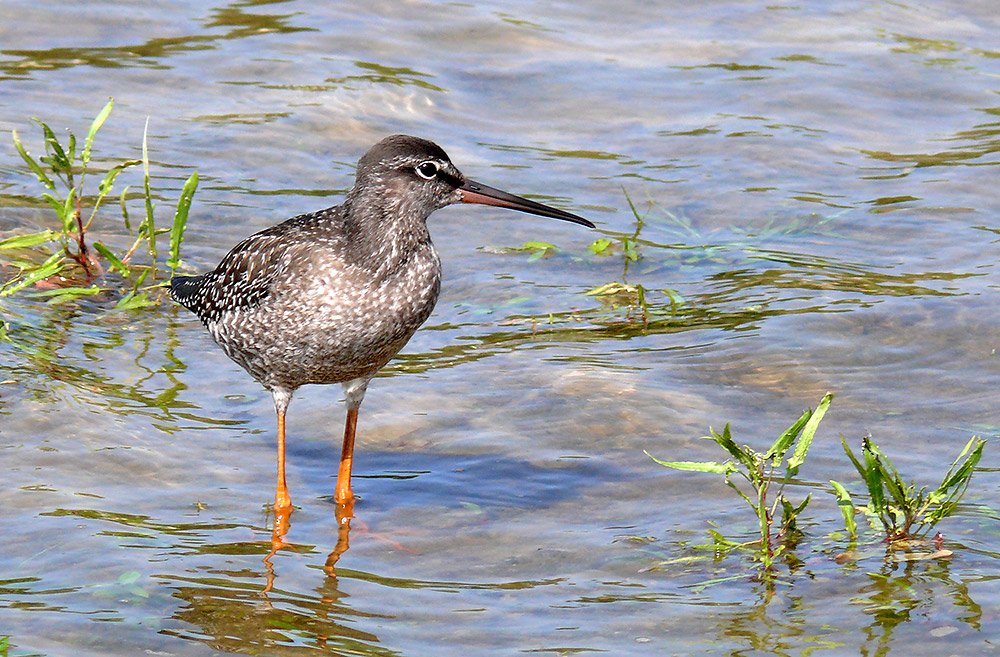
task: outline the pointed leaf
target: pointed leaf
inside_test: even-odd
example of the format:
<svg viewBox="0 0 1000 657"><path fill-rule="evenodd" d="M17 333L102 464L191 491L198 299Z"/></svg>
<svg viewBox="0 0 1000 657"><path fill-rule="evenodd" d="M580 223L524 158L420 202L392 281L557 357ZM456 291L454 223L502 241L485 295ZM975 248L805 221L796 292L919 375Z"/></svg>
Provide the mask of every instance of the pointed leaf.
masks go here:
<svg viewBox="0 0 1000 657"><path fill-rule="evenodd" d="M26 235L15 236L0 241L0 249L6 249L23 248L54 241L58 239L59 234L50 230L40 232Z"/></svg>
<svg viewBox="0 0 1000 657"><path fill-rule="evenodd" d="M150 188L149 162L147 141L149 118L147 117L143 135L142 148L142 158L144 174L144 195L146 215L145 219L140 228L140 235L145 234L148 242L148 249L154 263L157 261L156 236L154 221L154 205Z"/></svg>
<svg viewBox="0 0 1000 657"><path fill-rule="evenodd" d="M807 422L797 443L792 456L788 462L786 478L797 474L798 469L804 462L808 451L810 447L819 424L827 411L832 401L833 397L833 393L827 393L823 398Z"/></svg>
<svg viewBox="0 0 1000 657"><path fill-rule="evenodd" d="M128 267L104 245L99 242L94 242L93 246L109 263L113 269L118 271L126 278L130 278L131 273Z"/></svg>
<svg viewBox="0 0 1000 657"><path fill-rule="evenodd" d="M67 159L67 155L50 127L39 119L32 119L41 126L45 140L45 146L46 152L52 154L51 162L53 170L62 173L71 173L72 169L71 162Z"/></svg>
<svg viewBox="0 0 1000 657"><path fill-rule="evenodd" d="M981 459L983 449L987 441L980 439L964 463L953 474L951 469L935 492L939 494L945 494L947 490L969 479ZM952 470L960 459L968 452L970 447L977 438L974 436L968 443L953 463Z"/></svg>
<svg viewBox="0 0 1000 657"><path fill-rule="evenodd" d="M711 462L669 461L660 460L646 452L645 453L653 460L660 465L680 470L717 473L726 475L730 474L736 470L735 465L730 462L723 463Z"/></svg>
<svg viewBox="0 0 1000 657"><path fill-rule="evenodd" d="M95 118L90 127L85 141L84 148L81 155L81 160L85 168L90 161L93 142L95 136L97 132L102 126L108 117L113 107L114 99L110 99Z"/></svg>
<svg viewBox="0 0 1000 657"><path fill-rule="evenodd" d="M837 503L844 520L845 528L853 540L857 534L857 527L855 519L855 511L852 499L845 487L838 482L831 480L830 482L834 489L837 499Z"/></svg>
<svg viewBox="0 0 1000 657"><path fill-rule="evenodd" d="M65 210L64 201L48 193L43 193L42 196L50 205L54 210L62 223L63 214Z"/></svg>
<svg viewBox="0 0 1000 657"><path fill-rule="evenodd" d="M866 478L866 469L860 462L848 445L843 435L841 435L841 442L844 450L849 459L855 467L861 477L864 479Z"/></svg>
<svg viewBox="0 0 1000 657"><path fill-rule="evenodd" d="M34 283L56 274L62 269L64 258L61 253L56 253L35 269L28 272L23 278L15 279L5 284L0 290L0 297L9 296Z"/></svg>
<svg viewBox="0 0 1000 657"><path fill-rule="evenodd" d="M796 421L793 425L786 429L772 445L764 455L765 460L769 460L773 459L780 460L799 434L812 414L812 410L806 410Z"/></svg>
<svg viewBox="0 0 1000 657"><path fill-rule="evenodd" d="M170 233L170 256L166 264L172 269L176 269L180 262L180 246L182 241L188 215L194 194L199 181L197 170L189 178L183 188L178 203L173 224Z"/></svg>
<svg viewBox="0 0 1000 657"><path fill-rule="evenodd" d="M711 435L702 438L713 440L749 469L755 469L755 463L753 455L735 443L731 436L729 423L727 423L722 434L710 429Z"/></svg>
<svg viewBox="0 0 1000 657"><path fill-rule="evenodd" d="M129 233L131 239L133 232L126 204L126 195L131 186L127 186L122 192L120 196L120 205L125 226Z"/></svg>
<svg viewBox="0 0 1000 657"><path fill-rule="evenodd" d="M11 132L16 149L22 158L40 181L49 189L56 194L56 188L54 183L51 178L47 175L39 164L28 153L25 149L19 138L16 129Z"/></svg>

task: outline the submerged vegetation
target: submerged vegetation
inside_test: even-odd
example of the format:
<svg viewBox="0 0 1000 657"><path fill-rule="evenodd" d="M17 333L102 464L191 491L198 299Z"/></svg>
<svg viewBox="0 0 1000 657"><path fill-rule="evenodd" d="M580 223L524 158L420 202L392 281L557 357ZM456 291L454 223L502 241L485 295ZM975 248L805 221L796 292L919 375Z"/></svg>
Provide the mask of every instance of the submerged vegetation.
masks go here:
<svg viewBox="0 0 1000 657"><path fill-rule="evenodd" d="M746 502L757 516L760 538L746 543L737 542L714 530L708 531L714 540L713 549L721 553L749 549L761 566L761 579L772 579L775 559L786 551L792 537L798 532L797 520L812 498L810 493L797 506L789 500L785 491L805 461L819 423L829 408L833 395L827 392L814 411L807 410L762 453L735 442L728 423L721 434L713 430L705 438L713 441L733 458L724 462L708 461L665 461L648 454L658 464L674 469L719 474L734 492ZM953 514L966 491L981 457L986 441L975 437L969 440L951 465L938 487L928 493L926 486L918 490L912 480L908 485L894 465L868 435L863 439L862 458L858 459L842 437L841 441L845 452L867 487L870 502L864 507L855 507L851 494L842 483L830 481L853 547L858 535L856 514L859 510L868 517L873 528L882 530L884 536L879 540L890 549L908 550L923 543L922 539L941 520ZM952 553L941 549L943 538L939 533L934 541L935 551L918 556L922 558L946 557ZM750 490L746 491L732 479L736 475L743 477ZM777 482L778 490L769 496L770 488ZM795 447L789 459L784 459L794 443Z"/></svg>
<svg viewBox="0 0 1000 657"><path fill-rule="evenodd" d="M154 218L155 205L150 184L150 170L146 130L142 136L142 159L126 159L107 167L95 191L85 186L93 168L92 154L95 137L108 118L113 108L113 100L109 100L92 122L81 149L73 132L69 131L65 143L61 142L47 123L35 118L43 134L45 155L36 158L29 153L16 130L12 132L13 143L19 154L45 190L40 196L55 212L53 226L37 232L10 237L0 241L0 256L14 273L0 280L0 297L21 293L56 304L109 292L117 294L116 309L138 308L154 303L149 292L159 286L156 279L164 266L172 270L180 264L180 250L189 209L198 183L197 172L192 173L183 186L170 228L157 228ZM117 196L122 221L129 236L129 247L117 254L102 242L90 242L88 232L122 173L141 164L142 168L142 189L143 215L136 228L128 212L129 186L125 187ZM166 261L157 243L157 237L166 233L170 235Z"/></svg>
<svg viewBox="0 0 1000 657"><path fill-rule="evenodd" d="M867 489L869 500L868 504L859 508L869 519L873 528L883 530L887 544L896 544L921 539L941 520L952 514L969 486L971 478L981 458L986 440L974 437L969 440L953 462L939 485L929 493L926 486L917 490L914 482L906 483L893 463L876 445L869 433L862 441L861 460L857 457L842 436L841 440L844 451L858 472ZM845 527L852 539L857 535L856 523L853 517L854 505L850 494L842 483L831 481L844 515Z"/></svg>
<svg viewBox="0 0 1000 657"><path fill-rule="evenodd" d="M799 515L807 506L811 498L810 493L797 505L790 501L784 489L805 461L817 429L832 401L833 393L826 393L815 410L807 410L775 440L766 452L760 453L746 445L739 445L733 440L728 423L721 434L713 430L705 438L713 441L733 458L723 462L664 461L651 456L660 465L680 470L714 473L723 476L726 484L747 503L757 516L760 538L749 543L736 543L714 530L710 532L719 548L725 550L751 548L765 572L770 571L776 558L786 549L786 541L797 529L796 523ZM750 489L749 493L732 480L734 475L742 477ZM776 481L779 487L772 494L771 487ZM789 457L785 458L794 444L794 449Z"/></svg>

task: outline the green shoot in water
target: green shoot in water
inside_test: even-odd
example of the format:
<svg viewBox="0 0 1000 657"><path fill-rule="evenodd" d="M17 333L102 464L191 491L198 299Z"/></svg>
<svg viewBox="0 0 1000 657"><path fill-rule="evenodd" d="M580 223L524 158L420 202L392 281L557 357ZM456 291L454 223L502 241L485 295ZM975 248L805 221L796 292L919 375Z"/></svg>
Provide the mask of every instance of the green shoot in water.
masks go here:
<svg viewBox="0 0 1000 657"><path fill-rule="evenodd" d="M747 544L735 543L724 538L717 532L713 533L717 544L728 549L754 546L755 558L760 561L765 578L771 571L775 560L785 549L784 540L796 531L796 520L812 498L810 494L797 506L785 495L785 487L804 462L816 431L833 398L832 393L827 393L814 411L806 410L796 422L779 436L766 452L760 453L745 445L740 446L732 438L728 423L721 434L713 430L706 438L712 440L731 456L726 462L664 461L651 456L660 465L680 470L714 473L723 476L726 484L752 509L758 520L760 539ZM733 480L736 475L746 481L743 488ZM772 492L772 486L776 482L777 490ZM785 458L791 449L791 456Z"/></svg>
<svg viewBox="0 0 1000 657"><path fill-rule="evenodd" d="M86 180L91 169L94 138L112 112L113 100L109 100L91 123L82 148L78 152L76 136L69 130L66 143L61 143L49 125L35 118L43 134L45 155L35 158L28 152L15 130L12 134L15 147L28 167L45 189L41 196L55 212L57 221L55 227L24 235L17 235L0 241L0 255L18 271L0 283L0 297L9 296L32 287L36 288L32 295L51 304L67 302L119 288L121 295L116 307L122 309L141 307L152 303L147 293L154 287L160 263L156 246L156 236L170 232L169 257L164 264L172 270L180 266L180 250L187 218L198 181L197 171L184 183L171 228L156 229L153 220L154 207L150 185L147 139L143 132L142 159L125 160L109 167L93 195L87 197ZM145 217L127 250L119 255L100 242L89 243L88 231L121 174L141 163L143 170L143 190ZM126 205L127 186L119 196L123 222L130 235L132 230ZM133 263L133 256L144 244L149 257L146 263ZM126 285L124 289L107 275L113 271Z"/></svg>
<svg viewBox="0 0 1000 657"><path fill-rule="evenodd" d="M861 460L857 457L842 436L843 449L861 476L867 488L869 503L861 508L872 521L873 526L881 525L885 533L885 540L890 545L924 537L941 520L952 515L969 486L971 478L981 458L986 440L972 437L957 456L938 487L927 493L927 486L917 490L914 482L906 483L892 462L867 434L862 442ZM842 484L831 480L844 516L845 526L852 539L858 534L853 515L854 505L849 492Z"/></svg>

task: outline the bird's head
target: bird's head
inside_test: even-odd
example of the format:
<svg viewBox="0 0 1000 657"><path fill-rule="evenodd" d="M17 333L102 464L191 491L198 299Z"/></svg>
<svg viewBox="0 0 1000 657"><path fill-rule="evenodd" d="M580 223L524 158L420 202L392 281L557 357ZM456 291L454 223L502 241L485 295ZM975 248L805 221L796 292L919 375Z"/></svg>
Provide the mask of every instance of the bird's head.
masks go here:
<svg viewBox="0 0 1000 657"><path fill-rule="evenodd" d="M593 228L593 224L582 217L469 180L458 170L441 147L431 141L406 135L394 135L384 139L372 147L359 161L353 195L378 199L381 206L394 210L399 214L412 214L424 219L437 209L460 202L498 206L538 215L569 221Z"/></svg>

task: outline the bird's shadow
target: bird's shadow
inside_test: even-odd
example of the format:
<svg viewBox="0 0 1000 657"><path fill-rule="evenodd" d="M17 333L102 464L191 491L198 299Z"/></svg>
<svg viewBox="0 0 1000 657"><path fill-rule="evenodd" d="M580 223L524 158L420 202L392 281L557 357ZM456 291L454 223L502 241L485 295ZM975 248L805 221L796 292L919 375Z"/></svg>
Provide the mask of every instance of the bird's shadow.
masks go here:
<svg viewBox="0 0 1000 657"><path fill-rule="evenodd" d="M382 512L401 507L413 507L446 509L475 507L484 510L500 510L506 508L525 510L545 508L576 497L583 488L615 479L621 473L606 460L579 456L556 457L547 462L541 461L531 462L490 453L463 454L432 452L369 451L358 452L355 468L355 491L361 499L360 506L367 512ZM333 504L333 490L336 480L336 450L319 442L300 441L290 446L289 461L299 481L308 480L310 488L327 487L330 493L317 496Z"/></svg>

